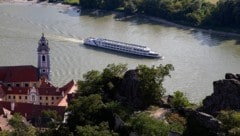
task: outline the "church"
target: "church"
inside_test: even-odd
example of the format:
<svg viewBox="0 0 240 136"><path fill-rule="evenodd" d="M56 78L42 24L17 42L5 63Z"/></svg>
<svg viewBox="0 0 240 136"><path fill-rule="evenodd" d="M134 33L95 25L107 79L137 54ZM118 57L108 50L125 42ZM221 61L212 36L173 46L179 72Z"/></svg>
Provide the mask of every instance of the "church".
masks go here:
<svg viewBox="0 0 240 136"><path fill-rule="evenodd" d="M36 67L31 65L15 66L6 66L0 67L0 107L3 107L13 112L18 112L25 116L27 115L31 115L34 110L35 114L37 110L48 109L56 109L58 112L59 108L64 112L64 108L68 106L67 97L70 94L74 94L77 89L77 85L73 80L69 82L65 85L61 87L56 87L50 83L50 53L49 55L50 50L48 42L43 33L38 43L37 53L38 57L38 66Z"/></svg>

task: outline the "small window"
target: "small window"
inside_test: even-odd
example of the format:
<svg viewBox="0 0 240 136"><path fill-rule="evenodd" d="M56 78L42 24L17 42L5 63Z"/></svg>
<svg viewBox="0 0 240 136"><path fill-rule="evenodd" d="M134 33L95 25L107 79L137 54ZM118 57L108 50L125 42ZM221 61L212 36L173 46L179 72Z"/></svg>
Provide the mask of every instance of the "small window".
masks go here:
<svg viewBox="0 0 240 136"><path fill-rule="evenodd" d="M13 99L15 99L15 96L13 96Z"/></svg>
<svg viewBox="0 0 240 136"><path fill-rule="evenodd" d="M55 102L52 102L52 106L54 103Z"/></svg>
<svg viewBox="0 0 240 136"><path fill-rule="evenodd" d="M54 97L52 97L52 100L54 100Z"/></svg>
<svg viewBox="0 0 240 136"><path fill-rule="evenodd" d="M19 99L21 99L21 96L19 96Z"/></svg>
<svg viewBox="0 0 240 136"><path fill-rule="evenodd" d="M11 96L8 96L9 99L11 99Z"/></svg>
<svg viewBox="0 0 240 136"><path fill-rule="evenodd" d="M48 100L48 97L46 97L46 100Z"/></svg>
<svg viewBox="0 0 240 136"><path fill-rule="evenodd" d="M45 104L48 105L48 103Z"/></svg>
<svg viewBox="0 0 240 136"><path fill-rule="evenodd" d="M17 82L16 87L20 87L20 83L19 85Z"/></svg>
<svg viewBox="0 0 240 136"><path fill-rule="evenodd" d="M27 96L25 96L26 101L27 100Z"/></svg>
<svg viewBox="0 0 240 136"><path fill-rule="evenodd" d="M42 61L45 61L45 56L43 54L42 58Z"/></svg>
<svg viewBox="0 0 240 136"><path fill-rule="evenodd" d="M56 97L56 99L59 99L59 97Z"/></svg>
<svg viewBox="0 0 240 136"><path fill-rule="evenodd" d="M25 87L29 87L29 84L27 83L25 83Z"/></svg>
<svg viewBox="0 0 240 136"><path fill-rule="evenodd" d="M42 100L42 97L40 95L40 100Z"/></svg>

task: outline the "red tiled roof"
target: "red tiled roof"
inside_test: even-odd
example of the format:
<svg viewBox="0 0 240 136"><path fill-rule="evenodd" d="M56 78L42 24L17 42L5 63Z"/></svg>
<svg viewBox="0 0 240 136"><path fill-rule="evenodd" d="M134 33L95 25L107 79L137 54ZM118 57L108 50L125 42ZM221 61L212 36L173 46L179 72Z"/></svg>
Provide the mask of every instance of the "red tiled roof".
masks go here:
<svg viewBox="0 0 240 136"><path fill-rule="evenodd" d="M24 95L28 94L28 89L29 91L30 87L3 87L6 89L4 89L6 94L13 94L20 95Z"/></svg>
<svg viewBox="0 0 240 136"><path fill-rule="evenodd" d="M62 93L63 91L65 96L69 90L70 92L70 90L75 84L73 80L71 81L65 85L63 87L59 88L53 86L47 87L42 87L38 88L40 96L41 95L62 95Z"/></svg>
<svg viewBox="0 0 240 136"><path fill-rule="evenodd" d="M75 84L73 80L71 81L62 87L60 88L55 87L49 83L47 84L49 85L45 85L41 86L38 88L37 89L39 93L39 95L44 95L57 96L61 96L63 91L65 96L69 90L70 92L70 90ZM32 87L11 87L1 86L0 89L3 89L6 95L7 94L11 94L22 95L26 95L28 94L28 90L32 89L30 88Z"/></svg>
<svg viewBox="0 0 240 136"><path fill-rule="evenodd" d="M65 110L66 107L62 106L52 106L40 105L36 105L28 103L15 103L14 111L11 110L11 102L8 102L0 101L0 106L1 106L13 112L14 113L18 112L19 113L23 116L26 117L27 120L29 120L33 118L41 116L41 112L44 110L53 110L57 111L57 112L63 119Z"/></svg>
<svg viewBox="0 0 240 136"><path fill-rule="evenodd" d="M38 78L38 69L36 67L28 65L29 66L8 66L0 67L0 81L7 82L23 82L36 81L40 80Z"/></svg>

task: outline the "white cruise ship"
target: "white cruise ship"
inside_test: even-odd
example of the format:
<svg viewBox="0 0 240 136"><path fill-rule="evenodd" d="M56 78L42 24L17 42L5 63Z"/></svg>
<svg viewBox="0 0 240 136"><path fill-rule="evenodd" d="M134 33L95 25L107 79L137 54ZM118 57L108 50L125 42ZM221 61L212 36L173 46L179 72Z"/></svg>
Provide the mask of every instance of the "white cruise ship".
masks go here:
<svg viewBox="0 0 240 136"><path fill-rule="evenodd" d="M84 40L84 45L89 45L91 46L103 48L120 52L122 52L137 55L142 56L154 58L163 58L163 57L159 55L159 54L155 52L150 50L151 49L145 46L140 45L132 44L116 41L105 39L99 38L95 38L89 37Z"/></svg>

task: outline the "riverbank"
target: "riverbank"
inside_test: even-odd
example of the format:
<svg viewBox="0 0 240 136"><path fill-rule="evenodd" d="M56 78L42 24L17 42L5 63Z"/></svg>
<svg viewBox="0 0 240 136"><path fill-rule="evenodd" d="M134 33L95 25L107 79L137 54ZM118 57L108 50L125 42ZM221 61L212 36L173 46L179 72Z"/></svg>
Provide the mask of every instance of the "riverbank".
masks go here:
<svg viewBox="0 0 240 136"><path fill-rule="evenodd" d="M173 22L160 18L156 17L154 17L142 14L136 14L132 16L134 16L142 18L145 18L149 20L154 22L163 24L172 26L183 29L187 29L193 31L200 31L206 33L215 34L223 36L227 36L240 37L240 34L235 32L220 31L215 29L209 28L203 28L191 26L186 25ZM77 10L75 11L79 11L80 10L79 7L74 5L61 3L50 3L46 1L39 2L38 0L0 0L0 4L1 2L8 3L23 3L40 4L47 5L56 6L64 8L73 8ZM116 11L113 13L117 14L118 10L116 13ZM122 20L120 19L115 19L118 20Z"/></svg>
<svg viewBox="0 0 240 136"><path fill-rule="evenodd" d="M239 33L229 32L220 31L211 29L210 28L208 29L199 28L190 26L183 25L168 21L160 18L143 15L139 15L141 16L155 22L162 23L173 26L178 27L176 28L188 29L192 31L201 31L207 33L215 34L225 36L227 36L240 37L240 34Z"/></svg>

